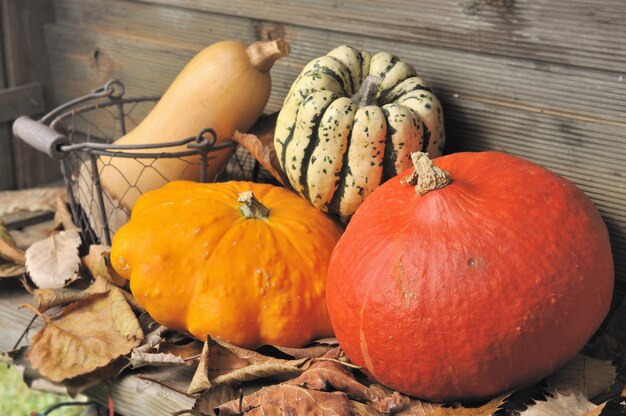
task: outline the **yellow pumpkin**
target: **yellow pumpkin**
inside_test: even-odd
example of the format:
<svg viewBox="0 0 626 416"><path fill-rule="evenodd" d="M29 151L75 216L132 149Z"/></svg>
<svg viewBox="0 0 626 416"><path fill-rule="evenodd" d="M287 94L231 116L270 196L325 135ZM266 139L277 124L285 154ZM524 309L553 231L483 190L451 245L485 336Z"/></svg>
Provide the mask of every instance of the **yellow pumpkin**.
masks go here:
<svg viewBox="0 0 626 416"><path fill-rule="evenodd" d="M204 128L212 128L217 134L217 145L230 138L234 130L247 131L262 113L269 98L271 87L270 69L275 61L289 53L289 45L281 40L254 43L248 46L240 41L224 41L215 43L202 51L187 64L169 87L157 104L139 125L115 142L122 145L157 144L193 137ZM130 212L138 196L142 193L163 186L166 182L179 179L198 180L200 176L200 159L198 155L184 158L167 158L135 160L131 158L113 157L100 157L101 183L109 195L120 202ZM232 153L232 148L210 153L207 178L212 179L222 170ZM171 152L188 150L186 146L159 150ZM160 152L154 149L149 152Z"/></svg>
<svg viewBox="0 0 626 416"><path fill-rule="evenodd" d="M186 181L174 181L160 189L143 194L137 201L129 222L114 235L111 252L111 262L116 271L130 281L131 290L136 299L156 321L170 328L187 331L200 339L205 339L207 335L216 336L243 347L252 347L266 343L287 346L300 346L312 339L332 335L325 299L325 281L330 255L342 231L339 225L309 203L290 191L272 185L240 182L202 184Z"/></svg>

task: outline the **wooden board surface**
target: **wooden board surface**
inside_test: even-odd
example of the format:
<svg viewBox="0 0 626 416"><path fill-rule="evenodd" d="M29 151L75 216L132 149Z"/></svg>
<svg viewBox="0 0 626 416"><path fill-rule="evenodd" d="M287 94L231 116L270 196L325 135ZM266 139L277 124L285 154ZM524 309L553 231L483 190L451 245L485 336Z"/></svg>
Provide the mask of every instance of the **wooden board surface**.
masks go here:
<svg viewBox="0 0 626 416"><path fill-rule="evenodd" d="M87 0L55 0L54 5L56 23L45 27L56 101L60 102L81 94L113 77L125 80L129 96L161 93L189 59L206 45L224 38L239 38L248 42L258 39L285 37L292 45L292 54L277 63L272 72L273 88L267 111L278 111L289 86L305 62L344 42L370 51L389 50L417 67L420 75L432 84L444 104L448 134L447 152L460 151L502 150L536 161L571 179L593 199L609 226L615 254L618 278L626 279L626 185L621 168L626 160L626 86L619 62L626 58L624 44L615 45L612 39L625 29L615 25L620 10L614 11L604 25L589 17L589 10L604 17L613 4L595 5L581 1L559 16L569 22L566 26L557 17L558 4L516 2L516 15L528 21L513 37L505 37L511 27L494 24L501 2L475 2L471 14L456 3L447 1L403 7L405 17L392 5L376 12L364 2L338 3L333 7L326 2L281 4L273 8L275 22L258 4L242 0L227 3L183 0L117 1ZM439 21L447 37L419 31L406 25L408 16L416 22ZM593 45L592 39L603 39L611 54L600 51ZM540 42L530 34L542 33L552 24L553 32ZM568 25L581 24L580 34L576 39ZM603 60L593 58L597 53L603 54ZM498 48L493 43L499 34Z"/></svg>
<svg viewBox="0 0 626 416"><path fill-rule="evenodd" d="M626 9L622 1L600 0L494 0L424 1L396 0L383 2L371 0L341 1L335 0L308 1L272 0L257 2L246 0L146 0L149 2L253 19L284 23L332 31L373 36L392 42L399 41L516 57L528 60L563 63L584 67L622 71L626 65Z"/></svg>
<svg viewBox="0 0 626 416"><path fill-rule="evenodd" d="M13 166L12 153L11 133L9 123L0 123L0 190L11 189L15 186L15 178ZM4 54L3 35L0 29L0 90L6 88L4 62ZM0 7L0 22L2 17L2 10Z"/></svg>
<svg viewBox="0 0 626 416"><path fill-rule="evenodd" d="M0 0L0 8L2 9L1 24L5 57L7 87L16 87L36 82L46 86L48 79L47 55L43 33L43 24L52 19L52 5L50 0ZM46 184L60 180L61 176L58 162L15 138L12 138L11 153L15 179L12 187L25 188ZM49 99L45 103L41 103L42 110L51 103ZM45 100L47 92L45 88L43 92ZM34 116L40 114L29 113Z"/></svg>

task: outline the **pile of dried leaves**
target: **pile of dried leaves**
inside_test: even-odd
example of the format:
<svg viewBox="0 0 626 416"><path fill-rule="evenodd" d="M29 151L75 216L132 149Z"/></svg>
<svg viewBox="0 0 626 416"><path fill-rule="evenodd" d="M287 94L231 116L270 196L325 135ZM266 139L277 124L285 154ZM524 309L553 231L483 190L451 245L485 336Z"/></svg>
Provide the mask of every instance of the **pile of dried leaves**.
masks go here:
<svg viewBox="0 0 626 416"><path fill-rule="evenodd" d="M127 282L115 274L106 261L108 247L96 245L81 247L80 233L72 224L64 202L60 199L56 205L56 217L49 228L25 250L16 243L13 235L0 225L0 274L4 277L21 277L33 296L33 305L27 305L44 323L32 337L28 346L11 351L3 356L4 361L23 368L25 380L34 388L69 392L72 396L95 384L118 379L121 375L136 374L144 368L167 367L182 374L182 384L171 377L154 375L151 381L193 398L196 404L185 413L201 415L415 415L478 416L486 415L563 416L625 414L623 370L626 362L626 302L619 307L585 352L542 382L481 403L427 403L401 394L373 382L344 356L335 339L318 340L301 349L265 345L253 351L240 348L210 337L205 343L156 324L136 303L127 289Z"/></svg>

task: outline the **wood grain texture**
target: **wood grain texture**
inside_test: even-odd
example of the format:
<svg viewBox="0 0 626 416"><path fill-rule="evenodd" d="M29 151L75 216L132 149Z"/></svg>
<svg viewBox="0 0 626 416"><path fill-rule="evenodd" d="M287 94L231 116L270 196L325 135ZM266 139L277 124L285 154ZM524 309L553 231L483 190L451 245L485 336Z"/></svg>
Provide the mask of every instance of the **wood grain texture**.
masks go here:
<svg viewBox="0 0 626 416"><path fill-rule="evenodd" d="M15 185L15 180L12 156L12 144L10 127L8 123L0 123L0 190L12 189ZM0 29L0 90L6 88L4 62L4 55L3 50L4 48L3 35ZM2 5L0 2L0 22L2 18Z"/></svg>
<svg viewBox="0 0 626 416"><path fill-rule="evenodd" d="M249 19L254 12L259 19L273 18L256 3L240 0L228 3L200 2L180 0L119 1L85 0L55 0L56 24L46 28L56 100L63 101L78 95L112 77L118 77L127 83L130 95L157 94L163 91L187 61L207 44L229 37L250 41L284 36L292 45L292 55L278 62L272 71L273 87L267 111L278 111L287 90L305 63L344 42L374 52L387 49L415 66L422 77L431 83L444 103L448 132L447 152L499 149L539 162L574 181L594 200L610 228L618 278L626 280L626 215L622 212L626 202L626 182L620 169L626 161L626 85L618 64L624 52L623 45L613 45L608 32L621 33L613 17L605 22L612 29L599 27L596 22L582 29L576 38L564 27L582 21L588 2L574 2L570 10L558 15L555 8L542 2L538 6L517 1L521 15L530 16L542 7L551 12L521 29L527 31L552 22L556 47L553 55L536 55L546 51L526 38L535 53L520 49L519 38L502 45L503 49L485 51L491 47L485 38L472 47L463 39L450 48L446 42L403 36L390 41L390 34L372 29L374 18L380 19L380 25L388 30L394 17L406 22L391 5L365 13L365 2L339 3L335 9L324 2L306 5L294 3L303 9L296 17L292 2L274 10L276 19L287 23ZM460 5L447 1L420 4L432 21L439 21L449 32L460 26L485 24L491 1L476 5L476 15L454 12ZM612 52L603 54L603 62L594 65L590 57L596 52L587 44L598 35ZM362 7L358 15L341 13L346 7ZM486 25L490 34L501 33L505 28ZM595 13L605 13L609 6L597 5ZM407 16L418 12L405 6ZM365 24L357 30L354 20Z"/></svg>
<svg viewBox="0 0 626 416"><path fill-rule="evenodd" d="M0 123L10 121L15 119L21 115L34 115L44 112L43 86L39 83L31 83L12 88L0 89Z"/></svg>
<svg viewBox="0 0 626 416"><path fill-rule="evenodd" d="M371 0L344 1L334 0L309 1L271 0L260 2L243 0L141 0L159 4L278 22L347 33L373 36L391 41L407 41L413 43L551 62L608 70L623 71L626 64L626 24L626 9L622 1L606 0L465 0L425 1L395 0L383 2Z"/></svg>
<svg viewBox="0 0 626 416"><path fill-rule="evenodd" d="M5 54L7 87L15 87L34 82L38 82L45 86L48 80L47 54L45 48L43 29L44 23L52 19L52 9L51 0L0 0L2 8L2 26ZM31 187L56 181L61 178L58 163L40 152L13 138L12 148L13 162L15 169L15 187L20 188Z"/></svg>

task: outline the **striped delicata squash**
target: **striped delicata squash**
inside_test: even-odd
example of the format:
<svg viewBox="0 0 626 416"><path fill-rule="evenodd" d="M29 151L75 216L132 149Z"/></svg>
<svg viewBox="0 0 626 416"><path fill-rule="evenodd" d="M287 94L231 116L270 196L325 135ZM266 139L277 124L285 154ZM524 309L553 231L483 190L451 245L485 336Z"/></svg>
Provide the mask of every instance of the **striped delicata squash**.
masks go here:
<svg viewBox="0 0 626 416"><path fill-rule="evenodd" d="M412 66L385 52L372 55L344 44L308 63L291 87L278 117L274 140L275 149L281 165L294 189L321 210L347 217L353 214L364 199L381 183L412 166L410 154L416 151L425 151L432 157L440 156L445 140L442 109L437 98Z"/></svg>

